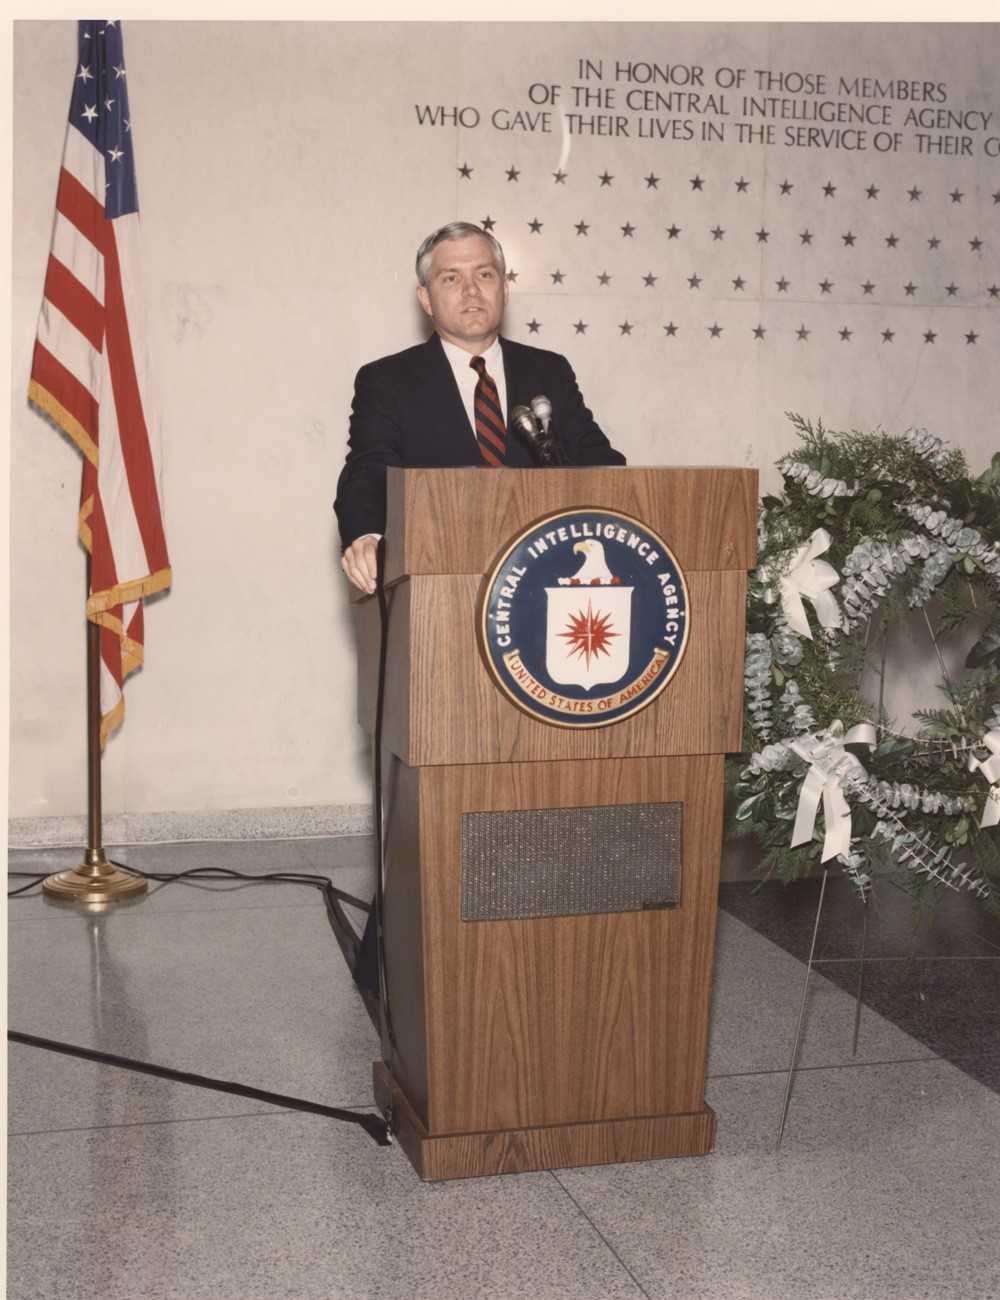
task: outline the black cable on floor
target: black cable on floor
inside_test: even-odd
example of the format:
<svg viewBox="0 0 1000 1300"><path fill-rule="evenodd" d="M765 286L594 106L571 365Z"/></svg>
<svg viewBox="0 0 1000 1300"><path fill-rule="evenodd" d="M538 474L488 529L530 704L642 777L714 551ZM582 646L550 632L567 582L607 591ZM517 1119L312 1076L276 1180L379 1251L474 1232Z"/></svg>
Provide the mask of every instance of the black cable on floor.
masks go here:
<svg viewBox="0 0 1000 1300"><path fill-rule="evenodd" d="M46 873L32 873L16 871L8 871L8 876L21 877L30 877L29 883L7 893L7 898L12 898L24 893L34 887L46 878Z"/></svg>
<svg viewBox="0 0 1000 1300"><path fill-rule="evenodd" d="M321 1115L360 1126L381 1146L392 1145L388 1127L380 1115L328 1106L227 1081L219 1080L141 1061L32 1035L8 1029L7 1037L9 1041L166 1079L175 1082L249 1098L288 1109L297 1110Z"/></svg>
<svg viewBox="0 0 1000 1300"><path fill-rule="evenodd" d="M227 868L195 868L175 873L162 873L148 872L113 859L108 859L110 864L130 874L165 884L180 880L198 877L210 880L237 880L251 883L270 882L311 885L321 891L329 923L348 966L353 972L360 943L357 932L344 912L342 904L346 903L365 913L372 912L372 905L334 886L328 877L309 873L285 872L259 874L255 873L243 873ZM30 877L30 883L8 893L8 899L24 894L46 878L45 874L10 871L9 876ZM371 1011L367 998L365 1008Z"/></svg>
<svg viewBox="0 0 1000 1300"><path fill-rule="evenodd" d="M129 874L166 884L179 880L197 877L210 880L238 880L250 883L271 882L309 885L321 890L329 923L347 964L353 975L356 968L361 941L357 932L345 913L341 904L345 903L365 913L372 913L373 906L334 886L328 877L309 873L285 872L259 874L255 873L243 873L227 868L195 868L175 873L148 872L113 859L108 859L109 864ZM49 873L34 873L10 871L9 876L30 878L28 884L8 892L8 899L24 894L39 884ZM363 987L360 990L366 1009L378 1025L371 998Z"/></svg>
<svg viewBox="0 0 1000 1300"><path fill-rule="evenodd" d="M381 1145L391 1145L390 1127L381 1116L341 1109L269 1092L244 1085L179 1071L170 1068L22 1033L8 1030L8 1040L151 1075L190 1085L247 1097L285 1108L301 1110L360 1125ZM147 872L109 858L110 865L137 876L164 884L186 879L231 880L253 883L269 882L308 885L321 890L331 926L349 964L356 953L358 939L341 906L344 902L368 914L373 906L334 886L328 877L309 873L283 872L259 874L244 873L229 868L201 867L175 873ZM9 899L36 887L50 874L10 871L10 876L28 879L28 883L8 893Z"/></svg>
<svg viewBox="0 0 1000 1300"><path fill-rule="evenodd" d="M225 868L195 868L175 873L148 872L108 858L109 864L133 875L165 884L184 879L229 880L306 884L321 890L330 925L366 1006L379 1031L385 1053L394 1039L387 987L382 923L384 872L382 765L382 735L389 618L384 582L385 538L378 542L376 588L380 619L380 636L374 745L374 810L376 853L376 886L374 902L368 904L333 885L327 877L295 872L248 874ZM155 1065L9 1031L10 1040L211 1089L238 1094L290 1108L305 1110L361 1124L382 1145L390 1144L391 1112L388 1120L272 1094L243 1085L217 1081ZM365 939L374 946L377 990L370 988L363 977L361 955ZM364 935L359 936L343 911L344 902L370 915ZM13 871L8 875L31 878L28 884L7 893L9 898L25 893L47 877L43 874Z"/></svg>
<svg viewBox="0 0 1000 1300"><path fill-rule="evenodd" d="M267 873L243 873L228 868L214 867L195 868L175 873L163 873L149 872L128 864L107 858L109 864L136 876L162 883L169 883L186 878L201 877L206 879L235 880L256 883L264 881L310 885L340 901L345 902L367 913L371 911L372 905L359 899L336 886L325 876L308 873L287 872ZM30 883L8 892L8 897L13 897L30 889L46 878L49 873L31 873L14 870L8 872L8 876L30 878Z"/></svg>

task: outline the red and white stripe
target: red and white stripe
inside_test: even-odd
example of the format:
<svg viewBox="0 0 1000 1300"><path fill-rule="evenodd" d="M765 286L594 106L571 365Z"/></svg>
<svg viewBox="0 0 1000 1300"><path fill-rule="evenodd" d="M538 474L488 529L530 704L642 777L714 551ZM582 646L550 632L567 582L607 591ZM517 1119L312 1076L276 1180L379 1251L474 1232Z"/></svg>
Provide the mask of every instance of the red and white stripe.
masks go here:
<svg viewBox="0 0 1000 1300"><path fill-rule="evenodd" d="M55 227L48 264L29 388L29 399L72 438L85 456L78 532L91 557L91 577L86 616L101 625L101 739L120 723L124 710L122 682L143 660L143 597L170 586L171 576L160 509L158 429L149 414L136 212L109 221L104 212L105 160L75 126L69 124L58 188Z"/></svg>

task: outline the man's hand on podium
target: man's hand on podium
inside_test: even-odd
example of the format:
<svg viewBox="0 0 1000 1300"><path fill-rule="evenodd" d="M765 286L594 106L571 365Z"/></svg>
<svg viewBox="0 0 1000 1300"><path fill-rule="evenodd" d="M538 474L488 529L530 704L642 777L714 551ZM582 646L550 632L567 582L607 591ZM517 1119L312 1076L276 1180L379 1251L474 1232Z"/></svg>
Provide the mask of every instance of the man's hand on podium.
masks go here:
<svg viewBox="0 0 1000 1300"><path fill-rule="evenodd" d="M358 538L344 550L342 557L342 567L350 582L362 591L368 594L374 593L376 588L377 564L377 548L380 538L380 534L367 534Z"/></svg>

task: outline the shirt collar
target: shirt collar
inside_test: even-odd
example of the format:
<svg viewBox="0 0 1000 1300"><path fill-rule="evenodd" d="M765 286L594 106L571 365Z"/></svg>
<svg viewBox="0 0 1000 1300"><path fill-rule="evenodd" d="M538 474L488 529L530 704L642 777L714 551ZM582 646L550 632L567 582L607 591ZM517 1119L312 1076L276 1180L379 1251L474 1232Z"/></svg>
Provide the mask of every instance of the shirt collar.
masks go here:
<svg viewBox="0 0 1000 1300"><path fill-rule="evenodd" d="M473 355L480 355L485 359L487 372L495 375L497 367L503 365L503 356L499 336L494 341L486 350L480 353L472 354L438 335L439 339L446 356L455 371L469 367Z"/></svg>

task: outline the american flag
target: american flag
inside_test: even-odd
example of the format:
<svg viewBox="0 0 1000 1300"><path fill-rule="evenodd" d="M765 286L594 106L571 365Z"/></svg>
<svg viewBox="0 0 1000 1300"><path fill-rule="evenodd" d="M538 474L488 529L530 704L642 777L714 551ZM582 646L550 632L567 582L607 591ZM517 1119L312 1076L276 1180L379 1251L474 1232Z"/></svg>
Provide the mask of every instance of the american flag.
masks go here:
<svg viewBox="0 0 1000 1300"><path fill-rule="evenodd" d="M84 456L78 535L91 557L86 616L101 627L101 744L123 719L123 679L143 662L143 598L170 586L171 576L159 501L158 443L147 403L147 379L138 252L139 215L121 26L112 20L83 20L78 23L79 56L57 193L55 222L29 384L29 401L72 439Z"/></svg>

